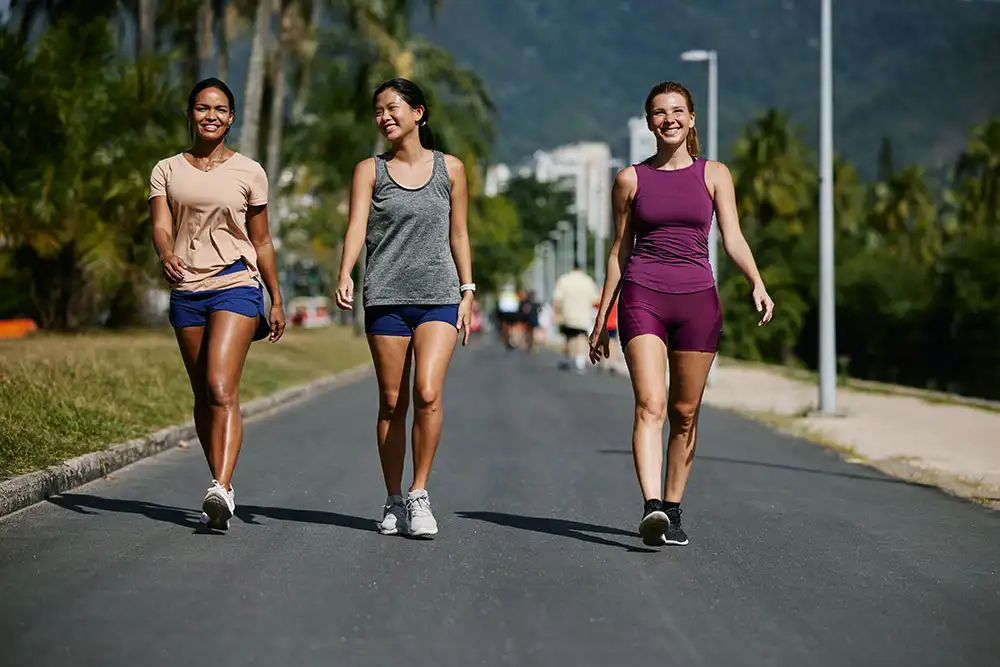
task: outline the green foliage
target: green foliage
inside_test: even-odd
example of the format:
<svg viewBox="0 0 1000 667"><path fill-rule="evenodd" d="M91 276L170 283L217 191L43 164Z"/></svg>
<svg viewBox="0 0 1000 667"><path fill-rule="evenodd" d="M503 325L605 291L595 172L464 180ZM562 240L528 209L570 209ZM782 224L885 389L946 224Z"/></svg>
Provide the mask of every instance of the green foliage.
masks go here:
<svg viewBox="0 0 1000 667"><path fill-rule="evenodd" d="M108 19L95 19L82 24L68 17L46 32L31 54L26 44L7 32L0 32L0 98L4 117L23 120L0 127L0 234L5 239L3 265L9 279L23 286L32 299L12 307L38 317L45 328L74 329L89 326L99 314L114 306L113 298L124 286L131 290L140 274L134 270L152 264L151 227L145 198L149 169L179 144L180 113L162 101L181 97L167 81L157 62L128 63L119 57Z"/></svg>

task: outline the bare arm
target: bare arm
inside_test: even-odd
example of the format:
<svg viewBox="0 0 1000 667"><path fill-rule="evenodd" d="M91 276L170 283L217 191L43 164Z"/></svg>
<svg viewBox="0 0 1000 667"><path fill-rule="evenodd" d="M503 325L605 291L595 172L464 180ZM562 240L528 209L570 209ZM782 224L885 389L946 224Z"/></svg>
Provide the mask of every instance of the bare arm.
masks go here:
<svg viewBox="0 0 1000 667"><path fill-rule="evenodd" d="M617 173L612 192L613 217L615 236L609 252L605 281L595 327L598 331L605 326L612 304L617 298L620 291L621 277L627 265L634 246L634 237L632 229L632 206L637 187L637 178L634 167L630 166Z"/></svg>
<svg viewBox="0 0 1000 667"><path fill-rule="evenodd" d="M279 284L275 253L269 227L267 206L248 206L246 221L249 238L255 249L257 256L257 266L271 299L272 305L282 306L283 302Z"/></svg>
<svg viewBox="0 0 1000 667"><path fill-rule="evenodd" d="M759 324L763 325L771 320L774 304L767 292L750 248L741 230L737 209L734 184L730 171L726 165L720 162L708 162L706 180L715 203L716 215L725 250L727 254L737 265L752 288L754 301L758 312L763 311L763 316Z"/></svg>
<svg viewBox="0 0 1000 667"><path fill-rule="evenodd" d="M173 255L173 220L166 196L153 196L150 201L150 207L153 224L153 243L160 261L163 266L164 275L171 284L177 284L183 280L183 269L186 268L183 261Z"/></svg>
<svg viewBox="0 0 1000 667"><path fill-rule="evenodd" d="M349 278L364 246L367 229L367 225L375 179L375 158L369 158L357 164L353 172L349 208L349 220L342 251L342 258L340 270L340 279Z"/></svg>
<svg viewBox="0 0 1000 667"><path fill-rule="evenodd" d="M710 170L708 180L715 203L717 219L725 251L743 273L747 281L754 287L761 285L762 281L754 260L752 252L741 230L736 203L735 190L730 170L725 164L718 162L708 162Z"/></svg>
<svg viewBox="0 0 1000 667"><path fill-rule="evenodd" d="M461 160L451 155L446 155L446 162L451 184L450 244L461 284L470 284L473 278L470 241L468 231L467 217L468 213L468 192L466 171Z"/></svg>

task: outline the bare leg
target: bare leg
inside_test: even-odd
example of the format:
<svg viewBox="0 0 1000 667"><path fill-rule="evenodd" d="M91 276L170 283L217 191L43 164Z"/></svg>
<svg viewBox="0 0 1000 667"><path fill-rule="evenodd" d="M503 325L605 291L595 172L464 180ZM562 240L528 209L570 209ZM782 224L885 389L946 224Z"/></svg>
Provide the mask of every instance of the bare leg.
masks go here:
<svg viewBox="0 0 1000 667"><path fill-rule="evenodd" d="M685 351L671 351L669 355L670 383L667 411L669 416L670 428L667 452L666 494L665 501L681 503L695 453L697 425L703 395L709 371L715 354L711 352Z"/></svg>
<svg viewBox="0 0 1000 667"><path fill-rule="evenodd" d="M440 439L443 421L441 397L446 373L457 343L456 328L447 322L426 322L415 329L413 339L415 367L413 396L415 411L412 438L414 462L414 479L410 491L426 489L433 461Z"/></svg>
<svg viewBox="0 0 1000 667"><path fill-rule="evenodd" d="M208 398L206 376L206 368L207 346L203 345L205 326L191 327L175 328L175 333L192 389L194 400L193 416L197 434L210 470L214 472L212 461L211 436L211 409Z"/></svg>
<svg viewBox="0 0 1000 667"><path fill-rule="evenodd" d="M662 499L662 487L663 427L666 416L666 386L664 382L667 355L665 343L656 335L644 334L630 340L625 349L625 357L629 369L635 400L635 411L632 443L635 467L644 500Z"/></svg>
<svg viewBox="0 0 1000 667"><path fill-rule="evenodd" d="M377 440L381 465L388 495L400 495L402 478L405 462L406 440L406 418L409 405L409 384L412 347L410 337L403 336L369 335L368 340L375 367L379 393L379 407L377 423Z"/></svg>
<svg viewBox="0 0 1000 667"><path fill-rule="evenodd" d="M257 318L226 311L217 311L211 314L207 330L206 387L211 414L211 428L210 432L212 469L215 480L225 488L229 489L233 472L236 466L242 444L243 424L239 399L240 380L244 364L257 324Z"/></svg>

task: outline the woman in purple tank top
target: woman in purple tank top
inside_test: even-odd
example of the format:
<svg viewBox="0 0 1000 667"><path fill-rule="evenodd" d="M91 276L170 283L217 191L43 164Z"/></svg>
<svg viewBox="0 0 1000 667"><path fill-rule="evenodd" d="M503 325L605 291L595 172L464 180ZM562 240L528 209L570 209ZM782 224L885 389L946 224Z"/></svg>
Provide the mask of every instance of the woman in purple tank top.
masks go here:
<svg viewBox="0 0 1000 667"><path fill-rule="evenodd" d="M693 460L698 419L704 387L722 335L721 309L709 260L708 241L714 211L726 252L746 276L763 325L770 321L774 304L767 293L750 250L740 228L731 173L723 163L700 159L692 96L683 85L668 81L654 86L645 100L646 123L656 139L657 153L641 163L624 168L616 177L612 193L616 235L610 251L601 303L590 341L592 363L609 356L608 313L620 295L618 310L619 335L631 377L636 404L633 431L633 456L645 504L638 530L647 546L684 545L689 541L680 523L680 504ZM662 431L667 416L670 422L665 493L660 475L663 448ZM669 363L669 391L664 381Z"/></svg>

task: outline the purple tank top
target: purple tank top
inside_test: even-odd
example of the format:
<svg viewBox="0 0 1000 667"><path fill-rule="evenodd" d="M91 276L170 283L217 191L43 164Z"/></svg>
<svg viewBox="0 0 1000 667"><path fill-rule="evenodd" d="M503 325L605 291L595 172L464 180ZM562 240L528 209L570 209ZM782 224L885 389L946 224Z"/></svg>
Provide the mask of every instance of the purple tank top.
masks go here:
<svg viewBox="0 0 1000 667"><path fill-rule="evenodd" d="M679 294L696 292L713 287L715 283L709 261L708 240L714 208L714 203L705 184L705 161L697 158L691 166L673 171L659 170L641 163L634 166L637 176L637 189L633 205L632 228L635 235L635 244L622 279L659 292Z"/></svg>

